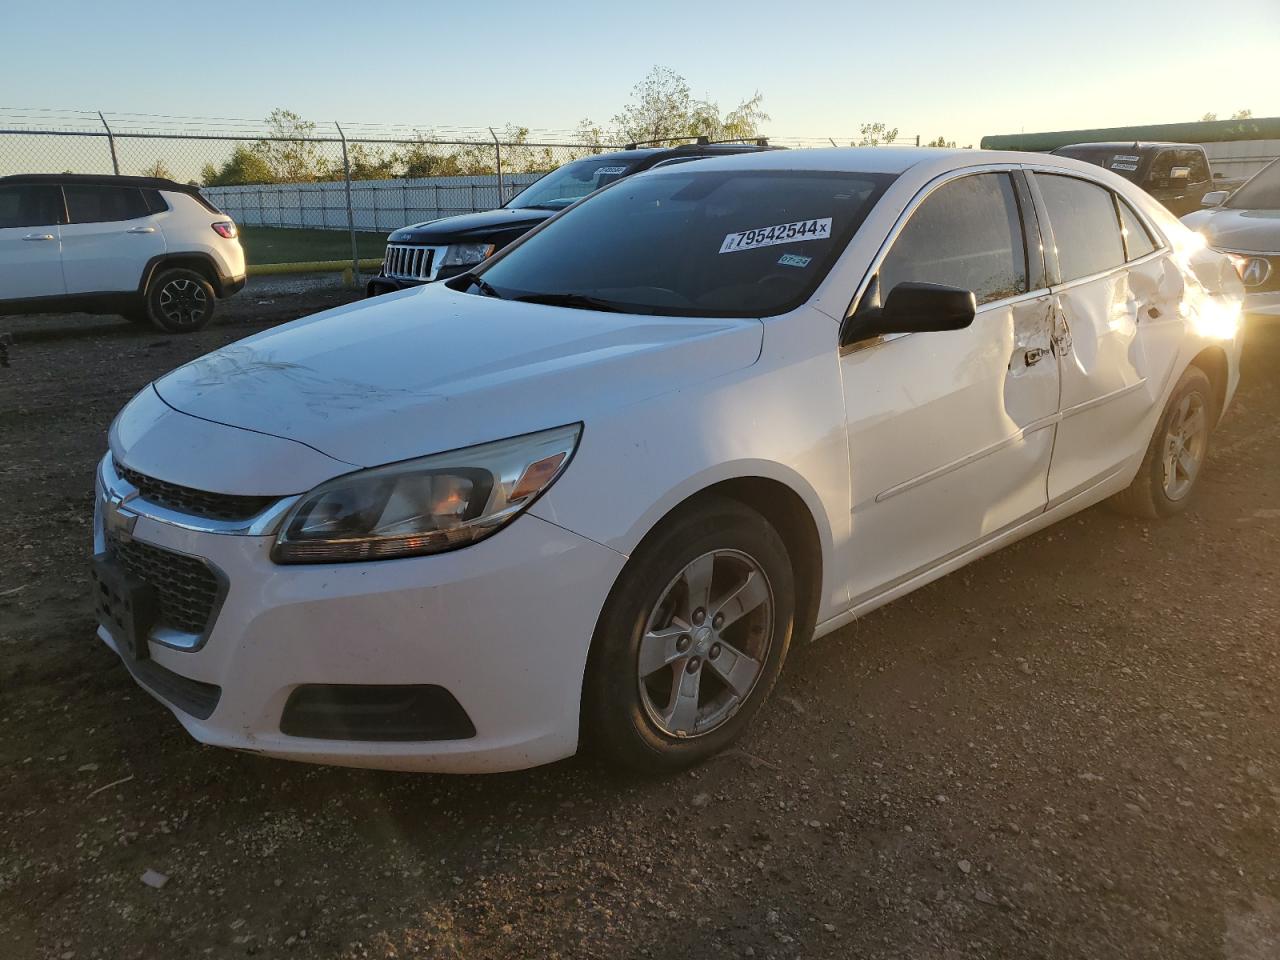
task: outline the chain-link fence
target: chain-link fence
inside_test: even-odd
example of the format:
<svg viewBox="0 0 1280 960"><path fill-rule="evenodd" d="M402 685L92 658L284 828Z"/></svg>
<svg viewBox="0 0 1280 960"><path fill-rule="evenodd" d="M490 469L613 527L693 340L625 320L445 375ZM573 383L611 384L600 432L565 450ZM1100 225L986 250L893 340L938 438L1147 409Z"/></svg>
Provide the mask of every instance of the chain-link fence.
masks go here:
<svg viewBox="0 0 1280 960"><path fill-rule="evenodd" d="M45 129L30 127L0 127L0 173L109 173L162 177L200 185L205 196L245 227L298 228L351 232L353 259L380 256L386 233L407 224L499 207L545 173L572 160L616 148L604 143L536 142L500 138L444 140L421 135L401 137L349 136L335 124L333 135L248 135L229 132L174 132L117 128L102 118L98 129Z"/></svg>
<svg viewBox="0 0 1280 960"><path fill-rule="evenodd" d="M373 124L330 125L332 132L287 114L294 126L283 132L254 121L99 114L83 111L26 111L22 108L0 108L0 176L16 173L112 173L162 177L200 185L203 193L243 227L342 231L350 234L351 259L380 257L386 233L407 224L499 207L549 170L581 157L621 148L622 144L572 142L571 136L558 140L509 127L502 131L474 129L418 132L395 128L391 136ZM254 235L251 228L245 242L252 260L259 263L331 258L305 255L310 248L345 257L339 234L311 246ZM853 138L773 139L773 144L792 147L846 145ZM919 145L917 137L892 142Z"/></svg>

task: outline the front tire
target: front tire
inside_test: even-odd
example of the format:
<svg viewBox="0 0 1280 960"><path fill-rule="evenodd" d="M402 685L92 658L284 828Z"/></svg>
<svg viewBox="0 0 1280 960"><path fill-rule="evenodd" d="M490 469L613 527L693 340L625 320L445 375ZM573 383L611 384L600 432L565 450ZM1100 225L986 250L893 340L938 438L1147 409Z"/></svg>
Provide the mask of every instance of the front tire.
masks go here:
<svg viewBox="0 0 1280 960"><path fill-rule="evenodd" d="M174 268L161 271L153 277L146 293L147 316L157 328L170 333L191 333L203 329L213 318L216 301L214 290L207 279L196 271L184 268Z"/></svg>
<svg viewBox="0 0 1280 960"><path fill-rule="evenodd" d="M595 634L585 677L582 714L583 740L607 762L648 773L672 772L708 759L740 736L769 695L782 668L794 631L796 602L792 564L779 534L758 514L735 501L717 498L673 517L645 541L627 565L606 604Z"/></svg>
<svg viewBox="0 0 1280 960"><path fill-rule="evenodd" d="M1177 383L1163 412L1141 466L1131 486L1112 498L1112 505L1122 512L1150 519L1160 519L1182 512L1190 503L1208 454L1210 437L1217 415L1212 384L1205 372L1194 364L1186 369Z"/></svg>

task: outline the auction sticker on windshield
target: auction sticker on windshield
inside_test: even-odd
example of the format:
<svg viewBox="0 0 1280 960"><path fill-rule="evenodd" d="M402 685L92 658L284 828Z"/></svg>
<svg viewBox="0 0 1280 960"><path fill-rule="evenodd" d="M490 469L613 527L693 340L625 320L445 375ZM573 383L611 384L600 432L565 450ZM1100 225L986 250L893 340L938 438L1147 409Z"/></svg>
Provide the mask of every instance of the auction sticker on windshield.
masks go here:
<svg viewBox="0 0 1280 960"><path fill-rule="evenodd" d="M832 218L820 218L789 223L732 233L726 236L719 251L720 254L774 245L818 239L829 239L831 235Z"/></svg>

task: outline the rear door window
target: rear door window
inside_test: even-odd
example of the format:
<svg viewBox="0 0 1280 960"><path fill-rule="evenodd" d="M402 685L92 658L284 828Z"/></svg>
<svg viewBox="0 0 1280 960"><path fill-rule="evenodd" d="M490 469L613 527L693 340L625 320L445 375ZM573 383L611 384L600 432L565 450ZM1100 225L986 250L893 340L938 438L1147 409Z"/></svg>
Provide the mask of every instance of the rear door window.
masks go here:
<svg viewBox="0 0 1280 960"><path fill-rule="evenodd" d="M978 305L1027 292L1027 262L1019 210L1009 175L992 173L967 176L945 183L924 200L904 227L879 269L880 297L887 298L893 287L905 281L937 283L973 291Z"/></svg>
<svg viewBox="0 0 1280 960"><path fill-rule="evenodd" d="M41 184L0 185L0 228L10 228L57 225L65 220L62 210L62 198L60 190L57 186Z"/></svg>
<svg viewBox="0 0 1280 960"><path fill-rule="evenodd" d="M1089 181L1062 175L1038 173L1034 175L1043 197L1053 234L1063 283L1119 267L1126 262L1124 246L1112 192Z"/></svg>
<svg viewBox="0 0 1280 960"><path fill-rule="evenodd" d="M1130 262L1145 256L1156 250L1157 246L1146 227L1129 204L1123 198L1117 197L1127 258Z"/></svg>
<svg viewBox="0 0 1280 960"><path fill-rule="evenodd" d="M64 186L70 223L91 223L125 221L148 216L151 211L142 191L138 188L88 184L68 184Z"/></svg>

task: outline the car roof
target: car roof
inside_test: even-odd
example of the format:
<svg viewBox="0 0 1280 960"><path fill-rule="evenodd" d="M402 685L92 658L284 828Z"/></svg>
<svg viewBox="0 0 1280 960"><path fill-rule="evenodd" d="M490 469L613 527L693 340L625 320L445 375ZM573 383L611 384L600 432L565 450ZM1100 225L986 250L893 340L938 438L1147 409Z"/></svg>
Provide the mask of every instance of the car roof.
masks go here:
<svg viewBox="0 0 1280 960"><path fill-rule="evenodd" d="M1128 182L1103 168L1077 158L1043 153L1031 152L915 147L854 147L850 148L812 148L764 152L699 160L697 166L700 171L729 170L776 170L900 175L917 166L919 175L929 177L955 170L998 164L1049 166L1074 171L1087 177L1115 184ZM684 168L662 166L641 174L647 176L678 175Z"/></svg>
<svg viewBox="0 0 1280 960"><path fill-rule="evenodd" d="M193 185L180 183L166 178L99 174L68 174L19 174L0 177L0 184L76 184L145 188L187 193L198 193L199 188Z"/></svg>
<svg viewBox="0 0 1280 960"><path fill-rule="evenodd" d="M728 169L795 170L899 174L921 162L957 155L968 157L979 155L1024 159L1030 155L990 151L956 150L937 148L853 147L849 148L814 148L791 150L765 151L721 157L712 157L699 161L698 167L702 170L722 168Z"/></svg>

